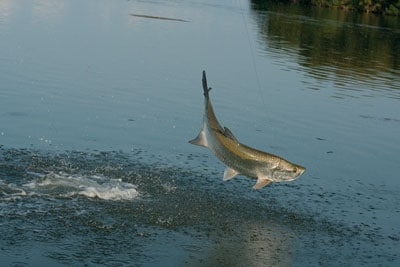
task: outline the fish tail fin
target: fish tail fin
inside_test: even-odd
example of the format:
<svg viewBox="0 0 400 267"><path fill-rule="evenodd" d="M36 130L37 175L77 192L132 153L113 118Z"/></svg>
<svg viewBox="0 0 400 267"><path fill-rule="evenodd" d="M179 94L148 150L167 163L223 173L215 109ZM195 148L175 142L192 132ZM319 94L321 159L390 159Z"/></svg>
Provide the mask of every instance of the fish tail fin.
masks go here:
<svg viewBox="0 0 400 267"><path fill-rule="evenodd" d="M204 94L204 95L207 99L209 96L209 91L213 88L208 88L207 84L206 73L204 69L203 71L202 78L202 82Z"/></svg>

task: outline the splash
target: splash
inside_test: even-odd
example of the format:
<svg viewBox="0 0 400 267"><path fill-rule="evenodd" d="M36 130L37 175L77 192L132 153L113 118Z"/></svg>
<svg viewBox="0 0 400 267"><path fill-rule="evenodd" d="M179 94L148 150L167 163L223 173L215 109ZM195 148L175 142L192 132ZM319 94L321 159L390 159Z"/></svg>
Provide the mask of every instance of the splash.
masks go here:
<svg viewBox="0 0 400 267"><path fill-rule="evenodd" d="M79 195L91 198L97 198L107 200L131 200L137 198L139 194L135 185L124 182L120 179L111 179L105 176L93 175L74 175L63 172L53 173L46 174L34 173L38 178L22 186L26 191L30 191L37 194L45 194L62 197L71 197Z"/></svg>
<svg viewBox="0 0 400 267"><path fill-rule="evenodd" d="M13 183L10 183L8 184L4 181L0 179L0 195L1 199L6 200L13 200L23 196L25 196L27 195L25 191L26 190L24 190Z"/></svg>

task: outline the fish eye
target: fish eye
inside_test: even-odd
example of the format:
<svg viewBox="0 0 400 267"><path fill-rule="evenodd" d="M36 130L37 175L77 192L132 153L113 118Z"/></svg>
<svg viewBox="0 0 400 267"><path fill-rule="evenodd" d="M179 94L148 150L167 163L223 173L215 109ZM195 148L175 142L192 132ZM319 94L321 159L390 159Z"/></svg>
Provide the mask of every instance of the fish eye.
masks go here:
<svg viewBox="0 0 400 267"><path fill-rule="evenodd" d="M297 171L297 168L296 167L291 171L294 173L298 172Z"/></svg>

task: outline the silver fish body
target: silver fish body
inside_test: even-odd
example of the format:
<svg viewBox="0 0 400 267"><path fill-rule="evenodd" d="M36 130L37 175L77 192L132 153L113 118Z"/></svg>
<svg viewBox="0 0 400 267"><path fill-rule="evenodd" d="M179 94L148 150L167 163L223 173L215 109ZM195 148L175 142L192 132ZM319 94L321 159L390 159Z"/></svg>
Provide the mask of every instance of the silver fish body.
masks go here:
<svg viewBox="0 0 400 267"><path fill-rule="evenodd" d="M257 179L254 189L259 189L273 182L277 182L290 181L295 179L305 171L304 167L292 163L278 156L252 148L239 142L238 140L227 127L222 127L218 121L213 110L209 95L210 87L208 89L205 71L203 71L203 76L202 81L205 100L205 110L202 129L197 137L189 142L192 144L202 146L211 150L217 158L227 166L224 173L223 179L228 180L240 174Z"/></svg>

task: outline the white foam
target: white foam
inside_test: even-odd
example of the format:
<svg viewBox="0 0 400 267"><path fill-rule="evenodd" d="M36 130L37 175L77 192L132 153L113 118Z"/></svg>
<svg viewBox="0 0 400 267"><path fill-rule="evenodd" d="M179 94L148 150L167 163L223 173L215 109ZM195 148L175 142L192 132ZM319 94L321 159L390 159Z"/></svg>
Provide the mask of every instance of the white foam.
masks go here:
<svg viewBox="0 0 400 267"><path fill-rule="evenodd" d="M0 197L4 200L14 200L27 195L27 193L23 189L12 183L7 184L2 180L0 178Z"/></svg>
<svg viewBox="0 0 400 267"><path fill-rule="evenodd" d="M33 191L38 194L45 194L69 197L77 195L85 196L91 198L98 198L108 200L131 200L139 196L136 186L132 184L124 182L120 179L111 179L107 177L94 175L90 176L84 175L73 175L62 172L58 173L50 173L42 176L37 174L40 178L22 186Z"/></svg>

